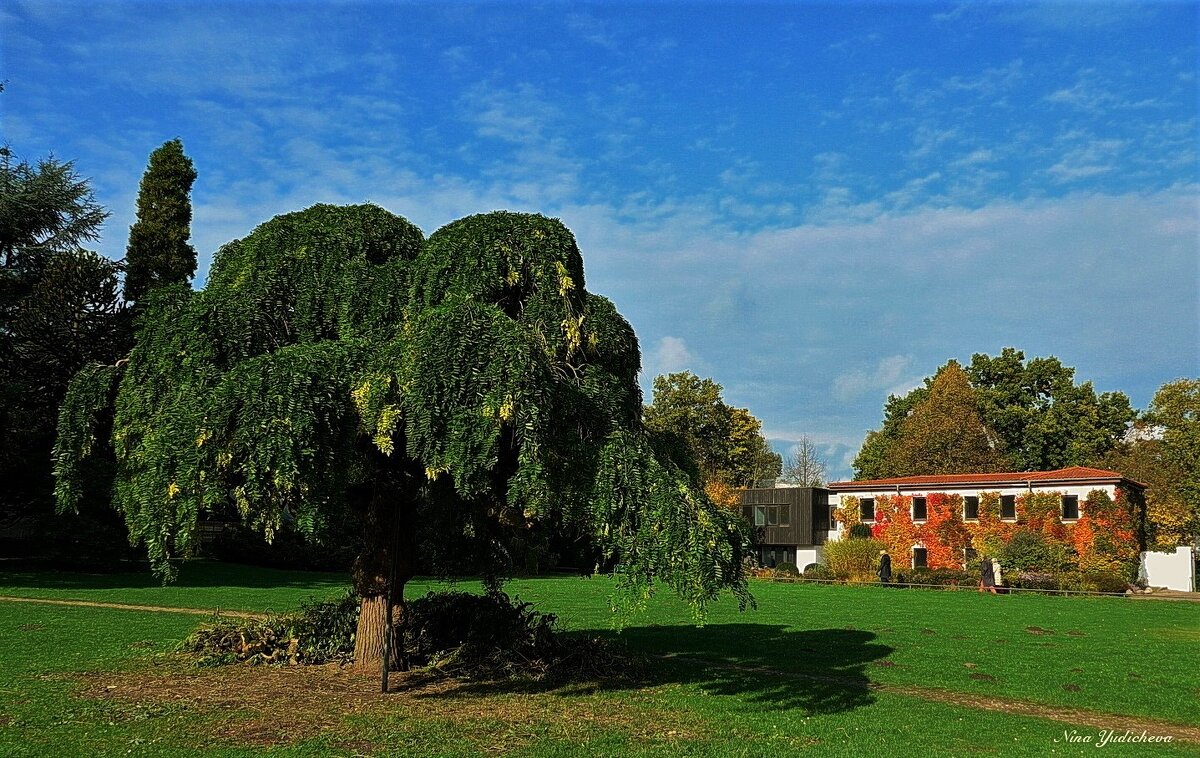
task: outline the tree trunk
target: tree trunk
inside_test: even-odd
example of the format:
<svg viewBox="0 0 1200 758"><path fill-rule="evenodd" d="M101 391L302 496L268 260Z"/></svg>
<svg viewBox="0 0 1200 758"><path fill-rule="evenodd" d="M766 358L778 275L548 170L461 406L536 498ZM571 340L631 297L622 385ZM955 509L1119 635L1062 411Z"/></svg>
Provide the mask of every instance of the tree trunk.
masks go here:
<svg viewBox="0 0 1200 758"><path fill-rule="evenodd" d="M414 571L413 517L413 503L402 495L404 488L386 480L370 495L364 516L365 544L353 567L353 586L362 598L355 642L354 662L357 669L366 672L381 672L385 634L399 622L403 607L403 589ZM393 637L389 668L394 670L405 658L397 637ZM391 625L387 623L387 594L390 588L394 605Z"/></svg>
<svg viewBox="0 0 1200 758"><path fill-rule="evenodd" d="M372 672L378 669L383 655L383 648L386 612L386 596L382 594L362 597L356 635L354 657L356 668L365 672Z"/></svg>

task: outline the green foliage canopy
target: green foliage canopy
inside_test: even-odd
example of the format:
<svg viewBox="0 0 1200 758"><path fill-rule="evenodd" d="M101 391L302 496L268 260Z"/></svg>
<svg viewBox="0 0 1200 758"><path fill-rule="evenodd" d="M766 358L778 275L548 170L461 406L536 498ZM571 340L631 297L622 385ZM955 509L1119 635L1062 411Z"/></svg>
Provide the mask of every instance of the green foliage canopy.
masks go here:
<svg viewBox="0 0 1200 758"><path fill-rule="evenodd" d="M369 512L368 529L396 518L407 549L433 555L449 542L466 541L491 557L494 572L512 541L543 526L576 530L595 540L604 561L617 564L622 587L635 604L663 581L699 609L726 587L748 601L741 565L747 542L744 524L714 506L679 467L658 453L641 425L637 337L609 301L585 291L582 258L572 235L559 221L535 215L498 212L465 218L439 229L428 240L410 223L376 206L319 206L275 218L219 250L204 291L168 284L151 293L141 317L136 344L118 382L112 437L118 469L114 498L135 540L143 541L157 570L170 577L172 558L190 552L199 513L233 511L269 538L285 524L316 537L331 513L347 507ZM60 506L71 508L82 461L94 444L89 414L106 374L80 373L63 413L57 454ZM378 585L356 579L360 593L378 593Z"/></svg>
<svg viewBox="0 0 1200 758"><path fill-rule="evenodd" d="M1013 470L1049 470L1075 465L1087 465L1117 446L1135 414L1126 395L1119 392L1097 394L1090 382L1075 384L1075 371L1053 356L1026 360L1023 352L1005 347L999 356L976 354L965 369L983 424L997 435L997 448L1003 451ZM857 479L881 478L899 475L894 464L895 450L902 438L902 425L930 395L934 377L927 377L923 385L902 396L890 396L885 404L882 428L869 433L853 464ZM934 473L922 470L912 470L905 473ZM941 367L935 377L948 367L952 361Z"/></svg>
<svg viewBox="0 0 1200 758"><path fill-rule="evenodd" d="M703 379L687 371L655 377L653 403L645 408L645 421L648 428L663 436L675 437L674 443L690 452L699 468L699 474L705 483L718 482L734 487L753 486L756 480L775 478L781 473L782 458L772 451L761 433L761 422L746 409L732 407L723 402L721 385L710 379Z"/></svg>

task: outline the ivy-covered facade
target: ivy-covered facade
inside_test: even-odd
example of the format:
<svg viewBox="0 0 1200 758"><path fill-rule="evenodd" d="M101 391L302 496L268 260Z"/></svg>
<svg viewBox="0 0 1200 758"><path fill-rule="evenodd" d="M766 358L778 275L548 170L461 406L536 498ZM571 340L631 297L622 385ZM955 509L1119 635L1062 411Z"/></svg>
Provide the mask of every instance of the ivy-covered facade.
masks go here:
<svg viewBox="0 0 1200 758"><path fill-rule="evenodd" d="M1112 572L1131 576L1136 573L1140 554L1145 548L1145 521L1144 486L1112 471L1075 466L1054 471L920 476L831 483L831 538L841 538L854 524L867 523L874 537L887 545L896 569L917 567L962 569L969 566L976 555L995 555L1018 531L1037 531L1048 543L1060 547L1079 570Z"/></svg>

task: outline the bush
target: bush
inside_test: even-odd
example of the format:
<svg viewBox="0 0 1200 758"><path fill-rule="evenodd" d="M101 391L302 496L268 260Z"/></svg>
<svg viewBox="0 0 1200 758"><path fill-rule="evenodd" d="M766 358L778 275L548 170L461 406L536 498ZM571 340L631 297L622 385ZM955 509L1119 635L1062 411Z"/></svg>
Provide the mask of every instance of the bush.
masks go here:
<svg viewBox="0 0 1200 758"><path fill-rule="evenodd" d="M1038 571L1020 571L1006 576L1010 587L1024 589L1069 591L1074 592L1091 592L1122 593L1130 586L1122 572L1104 571L1081 572L1077 571L1052 572Z"/></svg>
<svg viewBox="0 0 1200 758"><path fill-rule="evenodd" d="M1059 578L1055 573L1040 571L1021 571L1008 573L1004 575L1007 586L1013 588L1043 590L1056 590L1061 588Z"/></svg>
<svg viewBox="0 0 1200 758"><path fill-rule="evenodd" d="M835 579L833 572L827 567L818 563L814 563L806 566L803 573L804 579L821 580L831 580Z"/></svg>
<svg viewBox="0 0 1200 758"><path fill-rule="evenodd" d="M1088 572L1065 572L1059 576L1059 588L1067 591L1086 592L1123 593L1130 586L1122 573L1110 571L1092 571Z"/></svg>
<svg viewBox="0 0 1200 758"><path fill-rule="evenodd" d="M872 531L870 525L859 522L852 525L848 532L848 539L872 539Z"/></svg>
<svg viewBox="0 0 1200 758"><path fill-rule="evenodd" d="M790 576L794 577L800 575L800 571L794 563L782 563L775 567L776 574L782 576Z"/></svg>
<svg viewBox="0 0 1200 758"><path fill-rule="evenodd" d="M826 544L824 551L828 568L837 579L856 581L873 581L876 576L876 569L880 551L886 548L883 543L873 539L848 539L832 541Z"/></svg>
<svg viewBox="0 0 1200 758"><path fill-rule="evenodd" d="M962 570L943 568L936 569L926 568L915 568L907 571L905 581L910 583L943 586L972 586L978 583L974 577L966 571Z"/></svg>
<svg viewBox="0 0 1200 758"><path fill-rule="evenodd" d="M1015 532L1010 540L1001 548L997 557L1001 564L1003 571L1040 571L1057 572L1065 570L1072 564L1071 557L1064 546L1049 542L1041 532L1027 528L1021 528Z"/></svg>
<svg viewBox="0 0 1200 758"><path fill-rule="evenodd" d="M218 618L194 631L181 645L181 649L196 654L198 665L290 663L306 663L347 662L352 659L359 608L359 597L352 592L342 598L329 601L306 600L296 614L269 617L265 619Z"/></svg>
<svg viewBox="0 0 1200 758"><path fill-rule="evenodd" d="M599 638L564 635L556 629L556 615L537 613L529 603L514 603L503 593L482 596L459 592L431 593L407 605L403 627L404 649L412 664L431 667L448 676L471 679L523 679L541 681L589 680L625 678L641 672L640 664Z"/></svg>

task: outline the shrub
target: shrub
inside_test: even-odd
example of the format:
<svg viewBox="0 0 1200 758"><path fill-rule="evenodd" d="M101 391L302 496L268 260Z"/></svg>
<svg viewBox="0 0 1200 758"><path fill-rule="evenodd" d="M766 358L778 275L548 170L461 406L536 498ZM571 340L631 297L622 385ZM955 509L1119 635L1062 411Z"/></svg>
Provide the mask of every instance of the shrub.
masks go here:
<svg viewBox="0 0 1200 758"><path fill-rule="evenodd" d="M1084 584L1092 588L1091 591L1110 593L1124 593L1130 585L1122 571L1093 571L1084 573Z"/></svg>
<svg viewBox="0 0 1200 758"><path fill-rule="evenodd" d="M884 549L884 544L874 539L848 539L828 542L825 546L825 556L828 568L836 578L854 581L874 581L880 551Z"/></svg>
<svg viewBox="0 0 1200 758"><path fill-rule="evenodd" d="M814 563L806 566L802 575L805 579L820 580L832 580L836 578L831 570L824 565L818 563Z"/></svg>
<svg viewBox="0 0 1200 758"><path fill-rule="evenodd" d="M1017 530L1009 541L1001 548L997 557L1001 564L1002 570L1013 571L1044 571L1055 572L1064 570L1072 564L1071 557L1062 545L1048 541L1041 532L1026 528L1022 528Z"/></svg>
<svg viewBox="0 0 1200 758"><path fill-rule="evenodd" d="M265 619L218 618L194 631L181 645L181 649L196 654L198 665L289 663L305 663L348 662L352 658L359 608L359 597L352 592L339 599L327 601L310 600L303 603L300 611L294 614L269 617Z"/></svg>
<svg viewBox="0 0 1200 758"><path fill-rule="evenodd" d="M848 539L870 539L872 536L872 531L870 525L863 523L856 523L851 526L848 532Z"/></svg>
<svg viewBox="0 0 1200 758"><path fill-rule="evenodd" d="M1018 571L1005 574L1006 584L1012 588L1043 590L1055 590L1060 589L1060 579L1055 573L1040 571Z"/></svg>
<svg viewBox="0 0 1200 758"><path fill-rule="evenodd" d="M969 586L977 583L973 576L963 570L941 568L937 569L925 568L914 568L907 572L905 581L916 584L923 584L943 586Z"/></svg>
<svg viewBox="0 0 1200 758"><path fill-rule="evenodd" d="M529 603L514 603L502 593L481 596L459 592L431 593L407 605L403 627L404 648L412 664L431 667L448 676L471 679L524 679L538 681L588 680L624 678L641 672L641 664L599 638L564 635L556 629L556 615L537 613Z"/></svg>
<svg viewBox="0 0 1200 758"><path fill-rule="evenodd" d="M780 563L775 569L776 575L789 576L800 576L800 571L794 563Z"/></svg>

